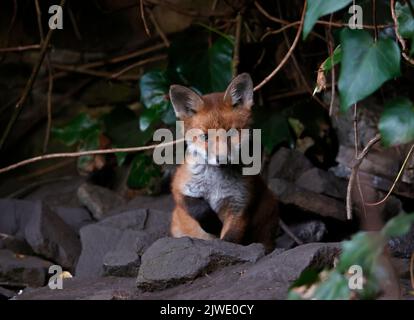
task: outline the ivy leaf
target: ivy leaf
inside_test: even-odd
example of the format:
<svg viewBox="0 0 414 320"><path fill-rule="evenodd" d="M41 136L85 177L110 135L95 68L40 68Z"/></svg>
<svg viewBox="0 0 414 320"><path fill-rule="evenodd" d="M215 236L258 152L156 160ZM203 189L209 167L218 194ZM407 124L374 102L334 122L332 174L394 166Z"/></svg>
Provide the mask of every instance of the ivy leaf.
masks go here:
<svg viewBox="0 0 414 320"><path fill-rule="evenodd" d="M153 184L155 179L159 178L161 176L161 172L158 166L153 163L152 157L142 153L135 155L133 160L127 182L128 187L135 189L146 188L150 188Z"/></svg>
<svg viewBox="0 0 414 320"><path fill-rule="evenodd" d="M100 138L101 130L98 128L88 133L87 137L83 137L79 147L79 151L83 151L94 150L99 149L100 145L100 141L99 136ZM94 158L94 156L88 155L86 156L82 156L78 158L77 162L77 166L80 170L84 170Z"/></svg>
<svg viewBox="0 0 414 320"><path fill-rule="evenodd" d="M385 237L391 237L402 236L407 233L410 229L411 225L414 221L414 214L401 214L397 216L388 221L387 223L384 227L381 232Z"/></svg>
<svg viewBox="0 0 414 320"><path fill-rule="evenodd" d="M396 14L398 23L398 30L401 36L407 39L411 39L411 46L410 55L414 55L414 18L408 4L406 2L403 6L400 2L396 2L395 9ZM414 6L414 1L412 0L410 1Z"/></svg>
<svg viewBox="0 0 414 320"><path fill-rule="evenodd" d="M303 29L303 39L305 39L313 28L316 22L319 18L323 16L337 11L343 8L349 4L353 0L308 0L307 5L306 12Z"/></svg>
<svg viewBox="0 0 414 320"><path fill-rule="evenodd" d="M389 146L407 143L414 140L414 104L407 98L399 97L387 103L379 121L379 129L382 139L381 139L384 146Z"/></svg>
<svg viewBox="0 0 414 320"><path fill-rule="evenodd" d="M379 39L376 43L366 30L357 30L343 29L341 35L342 57L340 75L338 85L340 96L341 111L346 111L352 105L368 96L375 91L386 81L400 75L400 51L398 46L391 38Z"/></svg>
<svg viewBox="0 0 414 320"><path fill-rule="evenodd" d="M312 298L319 300L349 300L351 293L348 283L348 279L342 274L335 270L329 274L328 279L321 283L317 288Z"/></svg>
<svg viewBox="0 0 414 320"><path fill-rule="evenodd" d="M332 57L328 57L322 64L321 66L323 71L329 71L333 68L332 67L341 62L342 56L342 49L341 45L338 45L333 52Z"/></svg>
<svg viewBox="0 0 414 320"><path fill-rule="evenodd" d="M60 127L52 127L52 133L55 138L61 141L68 146L72 146L86 139L90 134L100 130L100 125L98 120L91 118L87 113L81 113L64 126Z"/></svg>
<svg viewBox="0 0 414 320"><path fill-rule="evenodd" d="M169 73L175 75L177 81L186 85L191 85L203 94L225 90L232 77L232 59L234 43L227 38L220 37L210 46L206 32L199 32L191 31L177 38L171 45L169 52Z"/></svg>

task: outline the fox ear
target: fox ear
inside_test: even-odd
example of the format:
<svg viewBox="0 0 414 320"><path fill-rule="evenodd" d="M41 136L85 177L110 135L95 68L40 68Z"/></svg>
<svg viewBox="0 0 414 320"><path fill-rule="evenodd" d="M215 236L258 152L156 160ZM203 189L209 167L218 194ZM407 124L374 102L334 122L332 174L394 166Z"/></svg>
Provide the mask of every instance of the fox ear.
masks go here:
<svg viewBox="0 0 414 320"><path fill-rule="evenodd" d="M204 103L200 96L189 88L179 85L171 85L169 92L170 99L175 111L176 116L181 119L182 118L188 117L193 115L202 107Z"/></svg>
<svg viewBox="0 0 414 320"><path fill-rule="evenodd" d="M251 108L253 104L253 83L251 78L248 73L242 73L233 79L226 90L224 97L224 101L230 101L231 104L236 107Z"/></svg>

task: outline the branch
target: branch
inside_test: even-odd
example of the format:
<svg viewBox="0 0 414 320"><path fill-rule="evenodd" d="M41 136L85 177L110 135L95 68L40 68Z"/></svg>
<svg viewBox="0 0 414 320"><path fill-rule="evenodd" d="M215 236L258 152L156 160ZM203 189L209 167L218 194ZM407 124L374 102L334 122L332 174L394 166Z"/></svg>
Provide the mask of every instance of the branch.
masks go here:
<svg viewBox="0 0 414 320"><path fill-rule="evenodd" d="M238 71L238 67L240 60L240 44L241 38L242 20L242 16L240 12L239 12L236 19L236 27L235 38L234 53L232 62L233 76L234 77L237 75Z"/></svg>
<svg viewBox="0 0 414 320"><path fill-rule="evenodd" d="M351 219L352 217L352 193L355 180L358 173L359 168L362 162L370 150L381 138L379 134L378 134L373 138L371 139L360 154L356 156L356 157L353 162L352 166L352 170L348 184L347 190L346 203L347 219Z"/></svg>
<svg viewBox="0 0 414 320"><path fill-rule="evenodd" d="M128 153L149 150L159 147L171 145L184 141L184 139L180 139L169 142L157 144L147 146L124 148L116 148L96 150L83 151L66 153L55 153L43 155L27 159L16 163L6 167L0 169L0 174L33 163L49 159L78 157L91 155L106 154L116 153L121 152Z"/></svg>
<svg viewBox="0 0 414 320"><path fill-rule="evenodd" d="M28 97L38 74L43 61L46 55L51 38L53 33L55 29L49 29L48 33L42 45L42 48L40 52L40 56L37 63L33 69L30 77L25 87L22 95L15 107L14 111L10 120L6 128L0 141L0 149L2 148L16 120L20 113L22 108ZM61 0L60 5L62 8L67 0Z"/></svg>
<svg viewBox="0 0 414 320"><path fill-rule="evenodd" d="M18 46L16 47L0 48L0 53L9 52L19 52L31 50L36 50L41 49L41 45L39 44L31 44L33 45Z"/></svg>
<svg viewBox="0 0 414 320"><path fill-rule="evenodd" d="M258 90L262 87L276 75L278 71L282 68L289 58L293 52L299 40L301 33L303 25L306 9L307 1L305 0L302 11L302 14L299 27L296 35L291 47L289 49L285 56L276 68L260 83L256 86L254 87L254 91Z"/></svg>
<svg viewBox="0 0 414 320"><path fill-rule="evenodd" d="M402 49L402 55L406 61L413 65L414 65L414 59L410 58L410 57L407 53L407 48L405 40L402 37L399 32L398 27L398 21L395 10L395 0L391 0L390 6L391 8L391 13L394 23L394 25L395 33L400 44Z"/></svg>

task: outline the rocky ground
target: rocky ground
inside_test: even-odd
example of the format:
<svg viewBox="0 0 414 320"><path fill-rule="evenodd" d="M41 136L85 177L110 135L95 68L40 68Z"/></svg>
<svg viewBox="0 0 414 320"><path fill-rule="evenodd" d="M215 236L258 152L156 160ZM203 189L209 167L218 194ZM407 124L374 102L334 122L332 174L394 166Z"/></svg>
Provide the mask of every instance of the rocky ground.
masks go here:
<svg viewBox="0 0 414 320"><path fill-rule="evenodd" d="M340 164L333 170L326 171L316 167L299 151L281 148L270 160L266 173L269 185L278 196L282 206L282 217L292 232L304 243L299 245L289 236L281 231L277 239L277 248L266 256L261 244L242 246L217 240L205 241L186 238L176 239L168 237L168 229L173 202L170 193L156 197L138 196L128 201L113 191L90 183L81 178L47 184L36 189L21 199L0 199L0 297L6 299L261 299L285 299L289 287L305 269L330 267L340 252L340 242L358 229L357 219L346 222L345 199L347 182L344 166ZM392 261L401 280L401 295L407 298L410 289L409 274L409 258L414 249L414 229L408 236L390 240L389 247L393 256ZM66 272L62 290L48 288L49 266L59 264ZM391 216L400 212L402 204L399 198L393 197L382 209L383 216ZM402 185L398 191L403 195L410 191ZM376 179L380 190L387 187L381 184L382 180Z"/></svg>

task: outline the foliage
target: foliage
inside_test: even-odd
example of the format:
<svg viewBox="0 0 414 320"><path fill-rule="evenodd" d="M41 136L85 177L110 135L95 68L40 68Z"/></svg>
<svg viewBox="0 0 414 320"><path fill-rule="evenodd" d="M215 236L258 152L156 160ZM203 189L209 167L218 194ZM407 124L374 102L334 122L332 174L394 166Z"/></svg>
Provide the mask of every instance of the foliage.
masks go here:
<svg viewBox="0 0 414 320"><path fill-rule="evenodd" d="M398 23L398 30L401 36L411 40L411 44L410 55L414 55L414 22L413 15L409 7L408 2L402 5L400 2L396 2L395 10L396 12ZM413 6L414 5L414 1L410 0Z"/></svg>
<svg viewBox="0 0 414 320"><path fill-rule="evenodd" d="M322 300L343 299L357 298L364 299L371 299L376 297L380 291L379 280L379 276L383 271L378 261L389 238L403 235L408 232L414 220L414 213L410 214L401 214L388 221L380 232L360 232L356 234L348 241L342 242L342 251L337 264L333 270L326 270L318 274L315 270L310 269L304 271L299 278L293 284L289 293L289 299L318 299ZM349 288L350 267L355 265L360 266L363 272L363 288L359 290Z"/></svg>

